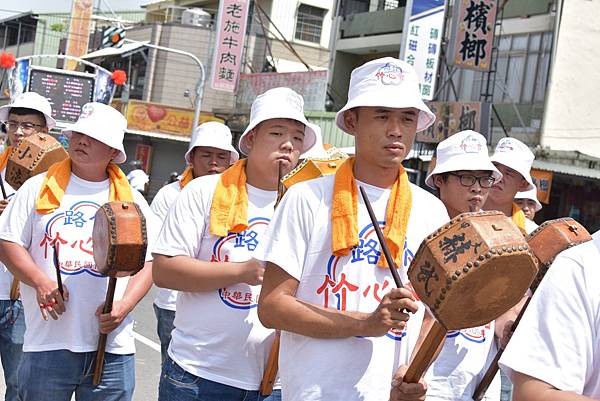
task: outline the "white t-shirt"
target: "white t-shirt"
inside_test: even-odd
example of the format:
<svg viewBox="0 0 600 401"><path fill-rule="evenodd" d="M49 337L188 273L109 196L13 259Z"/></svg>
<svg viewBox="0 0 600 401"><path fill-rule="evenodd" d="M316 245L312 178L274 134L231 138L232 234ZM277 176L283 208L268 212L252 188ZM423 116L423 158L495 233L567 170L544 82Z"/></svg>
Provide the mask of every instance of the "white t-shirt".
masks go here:
<svg viewBox="0 0 600 401"><path fill-rule="evenodd" d="M379 243L360 195L358 219L359 245L348 256L334 257L331 251L331 209L334 180L334 174L294 185L285 195L262 242L261 258L276 264L299 281L297 298L319 305L340 310L371 312L377 308L382 297L395 286L389 269L375 266L380 254ZM280 371L284 401L336 401L379 401L388 399L393 375L399 365L407 363L420 331L424 308L422 304L419 311L411 317L404 332L392 331L379 338L354 337L341 339L319 339L282 331L280 357ZM402 262L399 273L408 289L407 269L423 239L449 220L445 207L437 198L420 188L411 184L412 204ZM358 182L366 190L380 224L384 224L385 214L390 191Z"/></svg>
<svg viewBox="0 0 600 401"><path fill-rule="evenodd" d="M516 371L536 378L550 384L559 390L570 391L596 399L600 399L600 269L598 262L600 258L600 237L596 236L594 240L567 250L558 255L536 291L519 325L500 360L500 367L510 376Z"/></svg>
<svg viewBox="0 0 600 401"><path fill-rule="evenodd" d="M23 350L27 352L58 350L64 349L74 352L96 351L99 334L98 318L95 314L97 307L105 301L108 279L97 272L95 267L92 244L93 218L98 208L109 200L109 180L98 182L86 181L72 174L59 208L48 214L40 214L35 211L35 203L46 173L28 179L19 190L0 218L0 239L16 243L27 249L36 264L49 278L56 280L52 243L58 241L62 282L69 292L69 300L66 304L66 311L56 320L43 321L34 289L21 283L21 293L24 306L26 327ZM130 314L108 337L106 350L111 353L126 354L135 352L133 333L133 319ZM143 198L137 191L132 191L135 201L140 207L147 221L148 246L147 260L151 260L150 251L157 233L156 218ZM118 279L114 300L121 300L128 281L127 277Z"/></svg>
<svg viewBox="0 0 600 401"><path fill-rule="evenodd" d="M10 300L10 291L12 284L13 280L13 276L3 263L0 262L0 300ZM5 180L5 173L6 169L3 169L0 174L2 175L3 182L7 197L9 201L14 197L15 191Z"/></svg>
<svg viewBox="0 0 600 401"><path fill-rule="evenodd" d="M246 390L258 390L275 332L266 328L260 322L257 315L257 303L261 287L241 283L214 291L198 292L178 291L177 308L169 351L169 356L182 368L193 375ZM251 259L273 214L277 191L264 191L247 184L248 198L247 216L249 227L240 234L231 233L224 237L217 237L210 234L209 229L212 198L220 175L198 177L185 187L168 214L159 237L154 253L170 256L185 255L204 261L231 262L242 262Z"/></svg>
<svg viewBox="0 0 600 401"><path fill-rule="evenodd" d="M492 322L486 325L474 328L448 332L444 345L439 355L425 375L425 380L428 386L426 401L472 401L475 389L482 379L488 367L491 363L497 352L494 333L496 323ZM485 395L484 400L495 401L500 401L500 377L497 373Z"/></svg>
<svg viewBox="0 0 600 401"><path fill-rule="evenodd" d="M165 220L169 210L172 206L179 195L181 191L180 181L176 181L162 187L158 192L152 201L151 208L155 215L160 219L161 223ZM154 304L160 308L172 311L176 311L176 303L178 291L164 288L159 288L155 299Z"/></svg>

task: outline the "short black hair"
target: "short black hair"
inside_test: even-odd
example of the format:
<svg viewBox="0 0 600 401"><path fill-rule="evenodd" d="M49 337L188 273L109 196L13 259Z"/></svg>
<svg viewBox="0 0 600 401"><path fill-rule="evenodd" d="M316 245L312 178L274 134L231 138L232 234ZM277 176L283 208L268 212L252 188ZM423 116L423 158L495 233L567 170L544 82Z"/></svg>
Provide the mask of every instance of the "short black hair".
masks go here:
<svg viewBox="0 0 600 401"><path fill-rule="evenodd" d="M47 121L45 115L41 112L37 110L28 108L20 107L12 107L9 111L8 116L10 117L11 114L20 116L27 115L36 115L41 118L44 122L44 126L48 127L47 126Z"/></svg>

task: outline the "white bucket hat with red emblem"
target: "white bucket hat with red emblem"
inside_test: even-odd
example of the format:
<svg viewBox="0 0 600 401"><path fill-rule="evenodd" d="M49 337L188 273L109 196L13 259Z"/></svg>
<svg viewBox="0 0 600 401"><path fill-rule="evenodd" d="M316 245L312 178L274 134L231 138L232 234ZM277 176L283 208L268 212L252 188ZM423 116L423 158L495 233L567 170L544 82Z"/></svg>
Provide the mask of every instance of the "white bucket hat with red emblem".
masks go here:
<svg viewBox="0 0 600 401"><path fill-rule="evenodd" d="M72 132L79 132L97 140L119 151L119 153L112 161L118 164L125 162L126 158L126 154L123 146L124 134L127 127L127 121L121 113L112 107L102 103L94 102L85 104L82 108L81 113L77 121L63 129L62 133L70 139Z"/></svg>
<svg viewBox="0 0 600 401"><path fill-rule="evenodd" d="M435 189L433 181L435 175L455 171L472 171L477 170L490 171L496 182L502 178L502 174L496 168L489 157L486 138L478 132L469 130L456 133L438 144L436 152L436 163L435 167L427 177L425 183L430 187Z"/></svg>
<svg viewBox="0 0 600 401"><path fill-rule="evenodd" d="M524 179L528 182L529 186L526 190L529 190L535 188L530 173L535 156L531 150L522 142L514 138L506 137L499 141L491 158L492 162L502 164L516 171L522 175Z"/></svg>
<svg viewBox="0 0 600 401"><path fill-rule="evenodd" d="M403 108L415 108L419 110L417 126L417 131L423 131L433 124L435 120L435 116L422 100L417 74L413 66L401 60L391 57L385 57L368 62L353 70L351 74L347 103L336 115L336 124L342 130L349 133L344 121L344 116L345 111L361 106L374 107Z"/></svg>

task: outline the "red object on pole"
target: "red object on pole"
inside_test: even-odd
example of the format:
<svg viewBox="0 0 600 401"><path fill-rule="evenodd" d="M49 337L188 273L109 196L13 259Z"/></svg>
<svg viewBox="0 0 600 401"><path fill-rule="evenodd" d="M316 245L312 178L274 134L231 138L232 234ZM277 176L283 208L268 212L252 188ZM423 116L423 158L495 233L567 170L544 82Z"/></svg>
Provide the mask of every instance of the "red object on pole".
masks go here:
<svg viewBox="0 0 600 401"><path fill-rule="evenodd" d="M15 66L16 62L15 56L11 53L8 52L4 52L0 54L0 68L7 69L13 68Z"/></svg>
<svg viewBox="0 0 600 401"><path fill-rule="evenodd" d="M112 73L111 77L113 82L117 85L123 85L127 80L127 76L124 70L116 70Z"/></svg>

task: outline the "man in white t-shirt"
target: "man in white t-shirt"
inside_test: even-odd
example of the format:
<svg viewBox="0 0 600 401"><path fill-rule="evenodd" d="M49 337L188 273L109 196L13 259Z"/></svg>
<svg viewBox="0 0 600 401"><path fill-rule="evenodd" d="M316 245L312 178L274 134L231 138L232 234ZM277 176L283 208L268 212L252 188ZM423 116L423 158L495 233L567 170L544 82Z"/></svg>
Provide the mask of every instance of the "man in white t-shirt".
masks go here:
<svg viewBox="0 0 600 401"><path fill-rule="evenodd" d="M506 216L511 217L513 221L521 230L524 234L528 234L537 228L537 224L526 218L524 214L514 202L517 193L535 188L531 177L530 172L535 156L525 144L514 138L507 137L500 140L496 146L495 151L491 158L492 161L496 167L503 175L502 179L493 186L489 196L484 206L484 210L497 210L503 212Z"/></svg>
<svg viewBox="0 0 600 401"><path fill-rule="evenodd" d="M535 188L522 192L518 192L515 196L515 204L521 208L525 215L528 219L533 221L536 213L542 209L542 206L537 197L537 188Z"/></svg>
<svg viewBox="0 0 600 401"><path fill-rule="evenodd" d="M266 326L282 330L279 366L284 401L378 401L392 399L423 399L426 388L424 381L414 384L402 383L405 367L419 337L424 307L418 305L407 277L407 269L423 238L449 220L444 205L431 194L410 183L401 164L411 147L417 131L425 130L436 119L421 99L416 72L412 66L395 58L388 57L368 62L352 71L347 104L336 115L337 126L355 137L356 156L343 163L335 174L296 184L288 190L277 210L262 245L261 258L268 262L259 304L260 319ZM357 186L365 188L380 225L385 225L384 233L406 288L396 289L389 269L382 266L380 247ZM392 379L398 383L392 392Z"/></svg>
<svg viewBox="0 0 600 401"><path fill-rule="evenodd" d="M19 371L19 396L22 401L69 401L74 393L78 400L131 400L135 381L133 322L130 313L152 285L150 262L133 277L118 279L112 312L101 313L109 280L96 270L93 255L92 233L95 213L100 206L110 200L136 201L146 218L149 247L153 244L157 229L156 218L141 195L130 187L124 174L116 165L126 160L123 143L126 120L118 111L104 104L89 103L84 106L77 122L62 131L69 139L69 158L50 167L48 172L33 177L24 183L0 218L0 258L20 282L26 321L23 359ZM108 335L103 376L99 386L93 386L92 375L100 331ZM59 292L54 261L55 248L65 297Z"/></svg>
<svg viewBox="0 0 600 401"><path fill-rule="evenodd" d="M206 122L195 129L185 156L188 166L176 182L170 183L159 190L152 202L151 207L153 211L160 220L164 221L169 210L184 187L193 179L201 176L221 173L228 167L239 159L239 154L232 145L232 135L230 129L224 124L217 122ZM161 345L161 361L165 362L167 355L167 349L170 342L173 323L175 316L177 291L165 288L160 288L154 301L154 309L157 320L157 331Z"/></svg>
<svg viewBox="0 0 600 401"><path fill-rule="evenodd" d="M600 270L598 264L600 257L600 234L595 233L593 240L564 251L558 255L536 291L520 323L500 360L500 366L514 382L514 401L575 401L600 400L600 285Z"/></svg>
<svg viewBox="0 0 600 401"><path fill-rule="evenodd" d="M147 173L142 169L141 161L136 160L132 162L133 170L127 174L127 178L132 188L138 191L144 195L146 194L147 185L149 181L149 177Z"/></svg>
<svg viewBox="0 0 600 401"><path fill-rule="evenodd" d="M484 207L485 210L497 210L502 212L514 222L525 236L529 234L538 227L536 223L526 218L525 213L515 204L515 197L517 193L535 188L530 172L535 156L524 143L514 138L507 137L501 139L497 144L491 159L495 166L503 174L502 179L493 186ZM500 326L506 328L507 332L504 338L509 338L508 331L524 304L525 298L495 322ZM507 377L502 374L502 392L501 401L509 401L511 397L511 385Z"/></svg>
<svg viewBox="0 0 600 401"><path fill-rule="evenodd" d="M17 373L22 354L23 341L25 329L25 322L22 303L19 297L19 284L4 265L0 263L0 354L6 387L5 401L18 401ZM36 133L46 133L56 125L55 121L51 116L51 107L47 99L33 92L25 92L16 97L11 104L0 107L0 121L4 126L7 133L9 146L0 154L0 173L2 177L6 199L3 193L0 202L0 214L2 214L15 193L14 189L5 181L7 161L14 148L18 146L22 139Z"/></svg>
<svg viewBox="0 0 600 401"><path fill-rule="evenodd" d="M435 167L426 179L426 184L437 191L451 218L465 212L477 212L482 210L493 184L503 178L488 156L487 142L484 136L474 131L461 131L440 142L437 147L437 161ZM427 401L471 401L475 390L497 352L495 337L503 335L501 330L497 333L495 322L493 321L483 326L448 332L442 350L427 372L425 377L428 384ZM500 401L500 379L498 374L485 395L484 400Z"/></svg>
<svg viewBox="0 0 600 401"><path fill-rule="evenodd" d="M159 401L176 401L198 400L211 401L280 399L280 391L276 390L267 399L259 395L259 388L275 332L264 327L258 319L256 308L264 271L263 264L252 257L273 214L277 195L279 168L284 175L294 168L301 154L315 144L314 130L303 115L303 98L289 88L274 88L257 97L252 105L250 123L239 140L239 150L249 158L237 162L222 174L199 177L185 187L168 213L154 251L154 279L158 286L179 290L173 331L167 359L163 365L159 389Z"/></svg>

